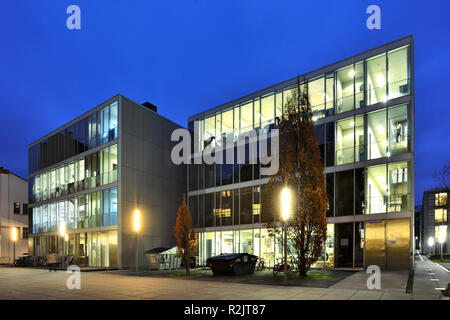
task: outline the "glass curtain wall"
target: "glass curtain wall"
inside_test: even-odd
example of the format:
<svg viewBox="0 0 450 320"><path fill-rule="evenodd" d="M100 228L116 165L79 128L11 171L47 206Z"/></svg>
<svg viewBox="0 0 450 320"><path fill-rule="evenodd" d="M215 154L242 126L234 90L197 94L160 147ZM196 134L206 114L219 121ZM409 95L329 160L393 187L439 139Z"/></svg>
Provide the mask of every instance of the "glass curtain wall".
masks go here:
<svg viewBox="0 0 450 320"><path fill-rule="evenodd" d="M32 197L35 202L51 199L103 185L116 182L117 178L118 159L117 154L117 145L112 146L60 167L36 176L32 180Z"/></svg>
<svg viewBox="0 0 450 320"><path fill-rule="evenodd" d="M366 201L367 205L366 209L366 213L380 213L406 211L410 210L410 186L409 162L403 161L405 162L398 162L369 167L367 169L366 196Z"/></svg>
<svg viewBox="0 0 450 320"><path fill-rule="evenodd" d="M65 221L68 229L71 230L83 228L96 227L103 225L117 225L117 188L112 188L101 191L69 199L55 203L38 206L33 208L33 233L50 232L57 231L61 220Z"/></svg>

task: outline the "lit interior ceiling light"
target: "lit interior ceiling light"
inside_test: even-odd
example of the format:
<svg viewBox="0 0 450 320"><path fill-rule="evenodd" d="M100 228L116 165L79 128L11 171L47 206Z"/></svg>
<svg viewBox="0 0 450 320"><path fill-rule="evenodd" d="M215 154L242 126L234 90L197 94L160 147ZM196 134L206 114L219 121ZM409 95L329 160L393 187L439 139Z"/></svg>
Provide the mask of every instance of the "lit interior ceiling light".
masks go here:
<svg viewBox="0 0 450 320"><path fill-rule="evenodd" d="M384 140L382 142L383 147L386 147L387 146L387 142L388 141Z"/></svg>
<svg viewBox="0 0 450 320"><path fill-rule="evenodd" d="M382 101L383 102L387 102L387 100L388 100L386 95L384 95L381 97Z"/></svg>
<svg viewBox="0 0 450 320"><path fill-rule="evenodd" d="M350 127L354 127L354 123L355 125L354 121L351 121L350 123Z"/></svg>
<svg viewBox="0 0 450 320"><path fill-rule="evenodd" d="M383 86L385 82L384 80L384 76L382 74L378 74L376 78L376 83L377 81L378 86Z"/></svg>
<svg viewBox="0 0 450 320"><path fill-rule="evenodd" d="M313 116L312 119L314 122L317 120L317 116Z"/></svg>
<svg viewBox="0 0 450 320"><path fill-rule="evenodd" d="M379 124L377 127L377 129L379 133L383 133L384 132L384 128L382 124Z"/></svg>
<svg viewBox="0 0 450 320"><path fill-rule="evenodd" d="M354 77L355 73L356 72L352 69L349 73L349 75L350 77Z"/></svg>

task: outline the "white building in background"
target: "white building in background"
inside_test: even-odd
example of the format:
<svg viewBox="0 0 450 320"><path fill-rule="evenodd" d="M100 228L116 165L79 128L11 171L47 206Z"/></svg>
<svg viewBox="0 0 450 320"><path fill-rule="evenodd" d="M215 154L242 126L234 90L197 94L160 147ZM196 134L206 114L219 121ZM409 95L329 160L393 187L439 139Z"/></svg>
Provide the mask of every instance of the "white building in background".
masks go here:
<svg viewBox="0 0 450 320"><path fill-rule="evenodd" d="M1 167L0 168L0 264L7 264L13 262L14 254L14 244L12 240L12 228L17 228L16 257L28 252L28 181L22 178Z"/></svg>

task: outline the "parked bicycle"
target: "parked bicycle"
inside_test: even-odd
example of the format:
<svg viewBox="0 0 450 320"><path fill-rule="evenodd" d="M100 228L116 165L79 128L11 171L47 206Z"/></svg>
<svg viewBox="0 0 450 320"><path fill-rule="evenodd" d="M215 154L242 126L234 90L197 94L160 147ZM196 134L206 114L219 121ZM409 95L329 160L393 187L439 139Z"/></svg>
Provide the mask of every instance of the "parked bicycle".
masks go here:
<svg viewBox="0 0 450 320"><path fill-rule="evenodd" d="M256 267L256 271L264 271L265 267L265 262L264 258L258 258L258 261Z"/></svg>
<svg viewBox="0 0 450 320"><path fill-rule="evenodd" d="M281 262L281 259L278 259L276 264L274 265L273 270L273 276L276 277L277 277L279 273L284 272L288 272L288 274L291 270L291 266L288 264L287 263L285 267L285 264Z"/></svg>

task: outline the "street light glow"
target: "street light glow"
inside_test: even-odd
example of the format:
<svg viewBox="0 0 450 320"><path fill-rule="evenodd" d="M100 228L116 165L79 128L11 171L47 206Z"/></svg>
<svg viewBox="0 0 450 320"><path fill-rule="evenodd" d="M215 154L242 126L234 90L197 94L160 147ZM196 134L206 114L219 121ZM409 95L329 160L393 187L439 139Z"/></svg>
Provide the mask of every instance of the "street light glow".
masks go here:
<svg viewBox="0 0 450 320"><path fill-rule="evenodd" d="M282 217L284 221L288 220L290 213L290 192L288 188L286 186L282 191L281 199L282 203Z"/></svg>
<svg viewBox="0 0 450 320"><path fill-rule="evenodd" d="M140 213L139 209L136 209L134 212L134 231L138 232L140 229Z"/></svg>
<svg viewBox="0 0 450 320"><path fill-rule="evenodd" d="M65 222L66 221L62 220L60 222L59 228L59 232L62 238L63 236L64 238L64 236L66 233L66 227Z"/></svg>
<svg viewBox="0 0 450 320"><path fill-rule="evenodd" d="M446 236L446 230L443 228L439 228L439 241L442 245L444 243L446 239L445 240Z"/></svg>
<svg viewBox="0 0 450 320"><path fill-rule="evenodd" d="M431 248L434 244L434 238L433 237L429 237L428 242L428 244Z"/></svg>
<svg viewBox="0 0 450 320"><path fill-rule="evenodd" d="M15 242L17 241L17 229L16 227L12 227L12 241Z"/></svg>
<svg viewBox="0 0 450 320"><path fill-rule="evenodd" d="M65 241L68 242L69 238L67 232L64 236Z"/></svg>

